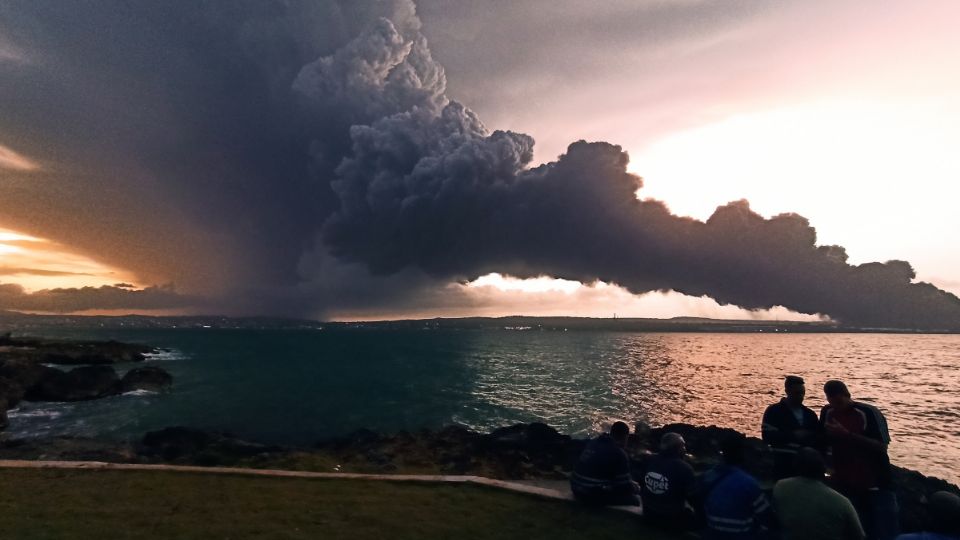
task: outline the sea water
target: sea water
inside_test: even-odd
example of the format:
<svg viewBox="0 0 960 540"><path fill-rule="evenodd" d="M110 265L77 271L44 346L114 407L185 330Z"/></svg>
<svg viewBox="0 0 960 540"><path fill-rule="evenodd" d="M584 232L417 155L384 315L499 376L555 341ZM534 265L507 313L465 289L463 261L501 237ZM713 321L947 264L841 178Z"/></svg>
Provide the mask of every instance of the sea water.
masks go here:
<svg viewBox="0 0 960 540"><path fill-rule="evenodd" d="M892 439L890 451L894 463L957 482L960 476L960 335L685 333L639 333L582 331L325 329L321 330L242 330L208 329L103 330L73 328L56 331L63 336L140 342L168 349L148 360L174 375L173 392L160 394L138 392L85 403L26 403L10 413L10 434L17 436L76 435L134 441L150 430L176 425L223 431L262 442L303 445L363 428L391 432L458 424L482 431L519 422L543 421L566 433L581 436L597 432L614 419L658 424L679 422L730 427L758 436L762 409L780 398L784 374L802 375L807 381L808 405L818 411L823 402L821 384L832 377L846 381L855 398L878 406L888 418ZM136 365L120 365L121 372Z"/></svg>

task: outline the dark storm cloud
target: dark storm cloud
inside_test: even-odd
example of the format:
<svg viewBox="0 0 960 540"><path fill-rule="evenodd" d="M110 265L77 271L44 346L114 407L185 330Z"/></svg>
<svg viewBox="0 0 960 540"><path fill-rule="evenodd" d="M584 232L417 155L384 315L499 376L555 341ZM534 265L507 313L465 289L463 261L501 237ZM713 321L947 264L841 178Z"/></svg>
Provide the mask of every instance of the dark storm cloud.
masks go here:
<svg viewBox="0 0 960 540"><path fill-rule="evenodd" d="M402 305L438 291L443 284L496 271L522 277L545 275L581 281L617 283L636 293L668 289L755 309L779 305L806 313L822 313L851 324L960 329L960 300L927 284L912 284L913 272L906 262L849 266L842 247L817 247L815 233L804 218L792 214L763 219L742 202L723 206L705 223L672 215L661 202L636 200L640 179L626 172L627 156L619 147L604 143L574 143L557 161L531 169L534 139L518 133L488 130L473 112L447 97L444 70L433 58L411 2L370 0L365 2L79 3L8 2L0 6L0 33L23 54L23 62L0 64L0 100L4 115L0 143L15 137L18 151L44 164L42 172L4 173L0 201L7 225L80 248L143 276L173 279L191 293L210 290L219 309L247 312L301 314L347 306ZM48 306L21 309L67 310L114 307L132 301L172 308L189 300L161 287L134 292L120 287L25 293L7 288L0 304Z"/></svg>
<svg viewBox="0 0 960 540"><path fill-rule="evenodd" d="M198 305L200 299L187 297L178 294L169 286L158 286L137 290L130 290L115 286L46 289L28 293L20 285L0 283L0 309L4 309L33 312L60 312L65 313L92 310L112 310L121 309L140 310L186 308Z"/></svg>
<svg viewBox="0 0 960 540"><path fill-rule="evenodd" d="M960 300L926 283L913 284L914 272L908 263L899 261L848 266L843 247L816 245L816 232L802 216L786 214L767 219L751 211L745 200L721 207L705 222L675 216L659 201L639 201L633 193L642 186L639 178L625 171L629 158L619 147L605 143L574 143L558 161L527 170L533 142L528 136L499 131L488 134L473 114L453 102L438 116L406 113L353 129L353 154L340 165L334 187L341 199L341 209L325 224L323 239L341 259L364 261L374 273L388 274L413 266L437 278L470 279L494 270L522 277L545 275L584 282L602 281L616 283L635 293L670 289L693 296L708 295L719 302L757 310L779 305L804 313L822 313L849 324L890 327L960 328Z"/></svg>
<svg viewBox="0 0 960 540"><path fill-rule="evenodd" d="M0 191L0 210L5 226L44 235L101 260L136 271L143 280L172 279L191 290L242 289L253 284L294 284L294 270L305 240L336 203L328 187L331 170L348 143L348 125L372 121L387 112L334 103L306 113L291 85L303 66L333 52L384 16L412 35L419 25L411 3L396 1L267 1L223 2L82 2L72 3L17 1L0 3L0 35L21 53L24 61L0 63L1 144L14 145L20 154L46 165L41 173L5 172ZM329 155L332 165L310 158L311 143L314 155Z"/></svg>

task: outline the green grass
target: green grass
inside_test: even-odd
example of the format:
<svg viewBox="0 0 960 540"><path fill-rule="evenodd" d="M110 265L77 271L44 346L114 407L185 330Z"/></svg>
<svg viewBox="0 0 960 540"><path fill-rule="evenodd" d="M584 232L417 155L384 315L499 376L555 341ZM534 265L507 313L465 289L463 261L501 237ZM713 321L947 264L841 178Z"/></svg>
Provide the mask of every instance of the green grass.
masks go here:
<svg viewBox="0 0 960 540"><path fill-rule="evenodd" d="M476 486L362 481L271 478L147 471L0 470L0 539L149 539L153 538L202 539L354 539L407 538L496 539L666 539L670 537L646 530L634 516L606 510L594 510L559 501L553 501Z"/></svg>

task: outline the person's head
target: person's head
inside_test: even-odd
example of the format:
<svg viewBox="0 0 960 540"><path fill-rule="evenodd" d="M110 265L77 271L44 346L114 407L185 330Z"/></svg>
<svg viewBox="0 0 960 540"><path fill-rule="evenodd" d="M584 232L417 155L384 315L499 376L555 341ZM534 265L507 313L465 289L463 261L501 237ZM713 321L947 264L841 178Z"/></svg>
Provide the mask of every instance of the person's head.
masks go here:
<svg viewBox="0 0 960 540"><path fill-rule="evenodd" d="M738 466L744 464L745 442L745 437L741 436L731 436L723 439L720 444L720 449L724 463L733 466Z"/></svg>
<svg viewBox="0 0 960 540"><path fill-rule="evenodd" d="M939 491L928 497L928 508L931 516L933 532L953 535L960 534L960 497L952 493L945 491Z"/></svg>
<svg viewBox="0 0 960 540"><path fill-rule="evenodd" d="M804 447L799 450L795 459L795 466L798 476L817 480L821 480L825 477L826 468L824 460L820 452L815 449L808 447Z"/></svg>
<svg viewBox="0 0 960 540"><path fill-rule="evenodd" d="M622 447L626 447L630 433L630 429L628 425L621 421L616 421L611 427L609 432L612 439Z"/></svg>
<svg viewBox="0 0 960 540"><path fill-rule="evenodd" d="M852 403L851 395L845 384L841 381L837 380L831 380L826 382L823 389L826 399L831 406L837 409L842 410L849 408Z"/></svg>
<svg viewBox="0 0 960 540"><path fill-rule="evenodd" d="M677 433L669 432L663 435L660 440L660 450L661 454L672 456L683 456L686 452L686 446L684 438Z"/></svg>
<svg viewBox="0 0 960 540"><path fill-rule="evenodd" d="M784 387L787 400L790 404L796 407L802 405L805 395L805 383L803 378L798 376L790 375L785 377Z"/></svg>

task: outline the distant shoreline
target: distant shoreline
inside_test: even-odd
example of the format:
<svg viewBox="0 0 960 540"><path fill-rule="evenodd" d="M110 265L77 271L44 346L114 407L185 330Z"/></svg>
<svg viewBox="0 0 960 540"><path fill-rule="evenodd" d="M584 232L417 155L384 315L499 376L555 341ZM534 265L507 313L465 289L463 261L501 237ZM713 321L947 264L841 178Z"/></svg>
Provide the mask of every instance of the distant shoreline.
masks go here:
<svg viewBox="0 0 960 540"><path fill-rule="evenodd" d="M315 330L465 330L662 332L683 333L869 333L896 334L959 334L960 329L877 328L844 325L831 322L748 320L730 320L688 317L677 317L669 319L639 318L600 318L567 316L520 316L441 318L363 321L322 321L302 319L262 317L116 315L67 315L29 314L0 310L0 334L7 331L18 332L42 330L48 328L159 329L256 329L269 330L292 329Z"/></svg>

